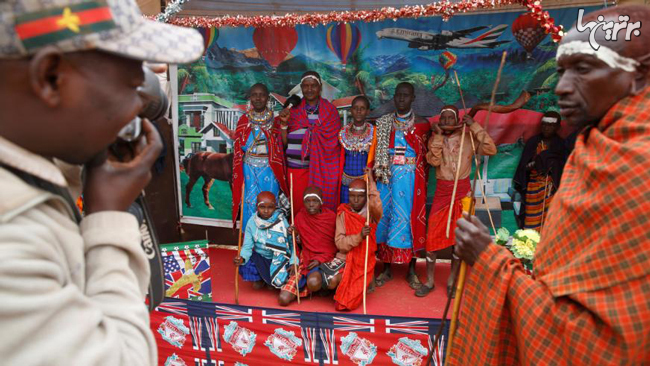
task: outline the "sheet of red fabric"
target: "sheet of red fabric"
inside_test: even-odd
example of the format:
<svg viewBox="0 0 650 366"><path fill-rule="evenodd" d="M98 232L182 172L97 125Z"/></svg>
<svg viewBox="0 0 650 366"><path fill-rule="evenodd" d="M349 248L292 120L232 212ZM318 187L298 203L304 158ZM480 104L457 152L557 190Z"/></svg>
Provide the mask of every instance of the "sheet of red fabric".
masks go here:
<svg viewBox="0 0 650 366"><path fill-rule="evenodd" d="M252 130L247 116L245 113L239 120L235 131L233 148L234 154L233 160L232 207L232 219L234 224L239 217L239 211L241 207L241 188L244 182L243 165L244 153L242 148L246 143ZM283 148L281 139L279 137L279 126L277 117L273 126L269 131L262 130L268 142L269 163L278 182L282 191L288 195L288 180Z"/></svg>
<svg viewBox="0 0 650 366"><path fill-rule="evenodd" d="M447 365L538 365L551 363L561 365L643 365L650 360L650 262L648 215L650 202L650 88L646 88L640 95L626 98L612 107L597 127L584 131L578 138L564 171L561 185L552 203L536 254L534 279L525 274L521 264L504 248L492 244L480 256L468 276L459 327Z"/></svg>
<svg viewBox="0 0 650 366"><path fill-rule="evenodd" d="M302 275L306 275L307 271L306 267L311 261L316 260L322 263L331 261L334 257L337 251L334 241L336 214L323 206L321 214L310 215L305 208L296 214L295 221L295 226L300 236L302 243L301 261L305 266L302 271Z"/></svg>
<svg viewBox="0 0 650 366"><path fill-rule="evenodd" d="M455 199L453 205L451 203L451 198L453 191L454 182L445 180L437 180L435 193L429 217L429 221L427 229L427 239L426 250L430 252L441 250L455 244L455 234L456 222L462 215L462 205L461 200L469 195L471 187L469 178L459 180ZM450 206L453 210L449 237L446 236L446 229Z"/></svg>
<svg viewBox="0 0 650 366"><path fill-rule="evenodd" d="M297 169L287 168L287 178L290 182L292 176L293 184L290 188L293 194L293 205L292 209L295 215L302 210L304 206L303 197L304 190L309 186L308 181L309 173L309 169Z"/></svg>
<svg viewBox="0 0 650 366"><path fill-rule="evenodd" d="M364 287L363 283L366 249L366 240L363 240L360 244L347 253L345 271L342 279L337 288L334 298L336 302L336 310L353 310L360 306L363 300L363 291ZM337 214L345 216L345 223L346 235L352 235L360 233L366 223L366 217L352 211L347 203L339 206ZM376 248L376 223L371 223L372 230L369 238L367 272L367 276L366 287L370 284L373 279L374 269L376 261L375 254Z"/></svg>
<svg viewBox="0 0 650 366"><path fill-rule="evenodd" d="M338 204L338 197L340 182L340 164L341 148L338 142L338 134L341 128L340 118L337 109L328 100L321 98L319 102L319 119L317 124L312 124L309 120L305 110L306 102L303 98L299 107L291 109L291 114L288 124L290 132L303 128L307 128L302 145L303 155L308 153L310 158L308 185L315 185L323 189L323 196L324 206L334 211Z"/></svg>

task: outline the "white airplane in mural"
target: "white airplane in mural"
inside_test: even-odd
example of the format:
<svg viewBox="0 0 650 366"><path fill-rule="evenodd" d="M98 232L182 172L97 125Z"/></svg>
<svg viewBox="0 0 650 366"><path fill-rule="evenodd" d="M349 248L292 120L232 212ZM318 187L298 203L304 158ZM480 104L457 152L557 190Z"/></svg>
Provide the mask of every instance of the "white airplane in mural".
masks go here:
<svg viewBox="0 0 650 366"><path fill-rule="evenodd" d="M501 44L508 43L511 41L495 41L503 32L507 28L507 24L501 24L491 28L487 26L482 26L456 31L451 31L443 30L440 34L401 28L384 28L376 33L379 40L384 38L399 40L408 42L408 47L423 50L439 50L451 48L493 48ZM467 38L470 34L487 28L491 29L474 38Z"/></svg>

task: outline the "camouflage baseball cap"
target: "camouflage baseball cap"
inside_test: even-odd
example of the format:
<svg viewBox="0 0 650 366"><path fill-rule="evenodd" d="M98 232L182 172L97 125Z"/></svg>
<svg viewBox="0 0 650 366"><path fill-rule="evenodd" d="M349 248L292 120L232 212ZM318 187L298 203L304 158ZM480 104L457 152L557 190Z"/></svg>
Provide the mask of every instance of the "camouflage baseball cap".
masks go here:
<svg viewBox="0 0 650 366"><path fill-rule="evenodd" d="M189 63L199 58L203 52L203 41L199 32L193 29L179 27L144 19L134 0L0 0L0 58L19 58L27 56L46 46L54 46L64 52L96 49L143 61L170 63Z"/></svg>

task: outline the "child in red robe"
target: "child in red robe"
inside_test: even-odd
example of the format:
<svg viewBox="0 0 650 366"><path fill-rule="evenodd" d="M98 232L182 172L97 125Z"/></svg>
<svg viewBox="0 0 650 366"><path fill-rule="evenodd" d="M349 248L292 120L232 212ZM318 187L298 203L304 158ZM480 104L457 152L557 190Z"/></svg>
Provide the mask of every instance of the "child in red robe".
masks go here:
<svg viewBox="0 0 650 366"><path fill-rule="evenodd" d="M340 254L345 255L345 271L339 275L340 284L337 277L333 282L338 283L334 299L336 303L336 310L354 310L362 303L364 284L363 284L366 250L366 242L369 246L367 251L368 257L365 287L372 283L376 260L375 256L376 248L376 229L382 215L382 206L380 196L369 169L366 169L366 174L369 174L369 183L367 187L364 180L356 179L349 185L349 204L340 204L337 214L335 242ZM370 223L367 224L367 210L370 210ZM367 203L366 193L369 197Z"/></svg>
<svg viewBox="0 0 650 366"><path fill-rule="evenodd" d="M278 303L282 306L287 306L298 296L304 297L311 292L319 291L323 286L323 274L324 270L335 275L344 266L344 261L335 258L337 250L334 240L334 236L336 224L336 214L332 211L323 206L323 194L320 188L315 186L310 186L303 192L303 199L304 207L296 214L294 223L289 232L296 230L296 242L301 245L300 263L298 280L300 295L296 288L296 278L293 266L290 270L291 275L281 291Z"/></svg>

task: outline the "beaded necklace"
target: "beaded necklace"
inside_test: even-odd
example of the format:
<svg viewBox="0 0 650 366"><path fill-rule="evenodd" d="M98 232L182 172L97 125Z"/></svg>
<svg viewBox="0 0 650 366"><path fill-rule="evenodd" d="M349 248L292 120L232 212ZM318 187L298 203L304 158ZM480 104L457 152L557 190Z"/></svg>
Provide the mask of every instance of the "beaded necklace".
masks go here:
<svg viewBox="0 0 650 366"><path fill-rule="evenodd" d="M359 134L354 134L352 131L355 125L351 124L344 127L339 133L339 140L344 149L349 151L358 152L368 152L372 143L373 133L373 126L366 122L364 125L363 133Z"/></svg>
<svg viewBox="0 0 650 366"><path fill-rule="evenodd" d="M393 123L395 130L405 131L409 131L413 128L415 121L415 115L411 109L407 114L401 115L396 111L394 115L394 119Z"/></svg>
<svg viewBox="0 0 650 366"><path fill-rule="evenodd" d="M305 103L305 111L308 115L311 114L318 114L319 105L320 103L320 99L317 104L313 107Z"/></svg>
<svg viewBox="0 0 650 366"><path fill-rule="evenodd" d="M247 117L249 121L253 126L257 128L261 128L267 131L271 127L273 120L273 113L270 109L266 109L262 112L256 112L252 110L247 113Z"/></svg>

